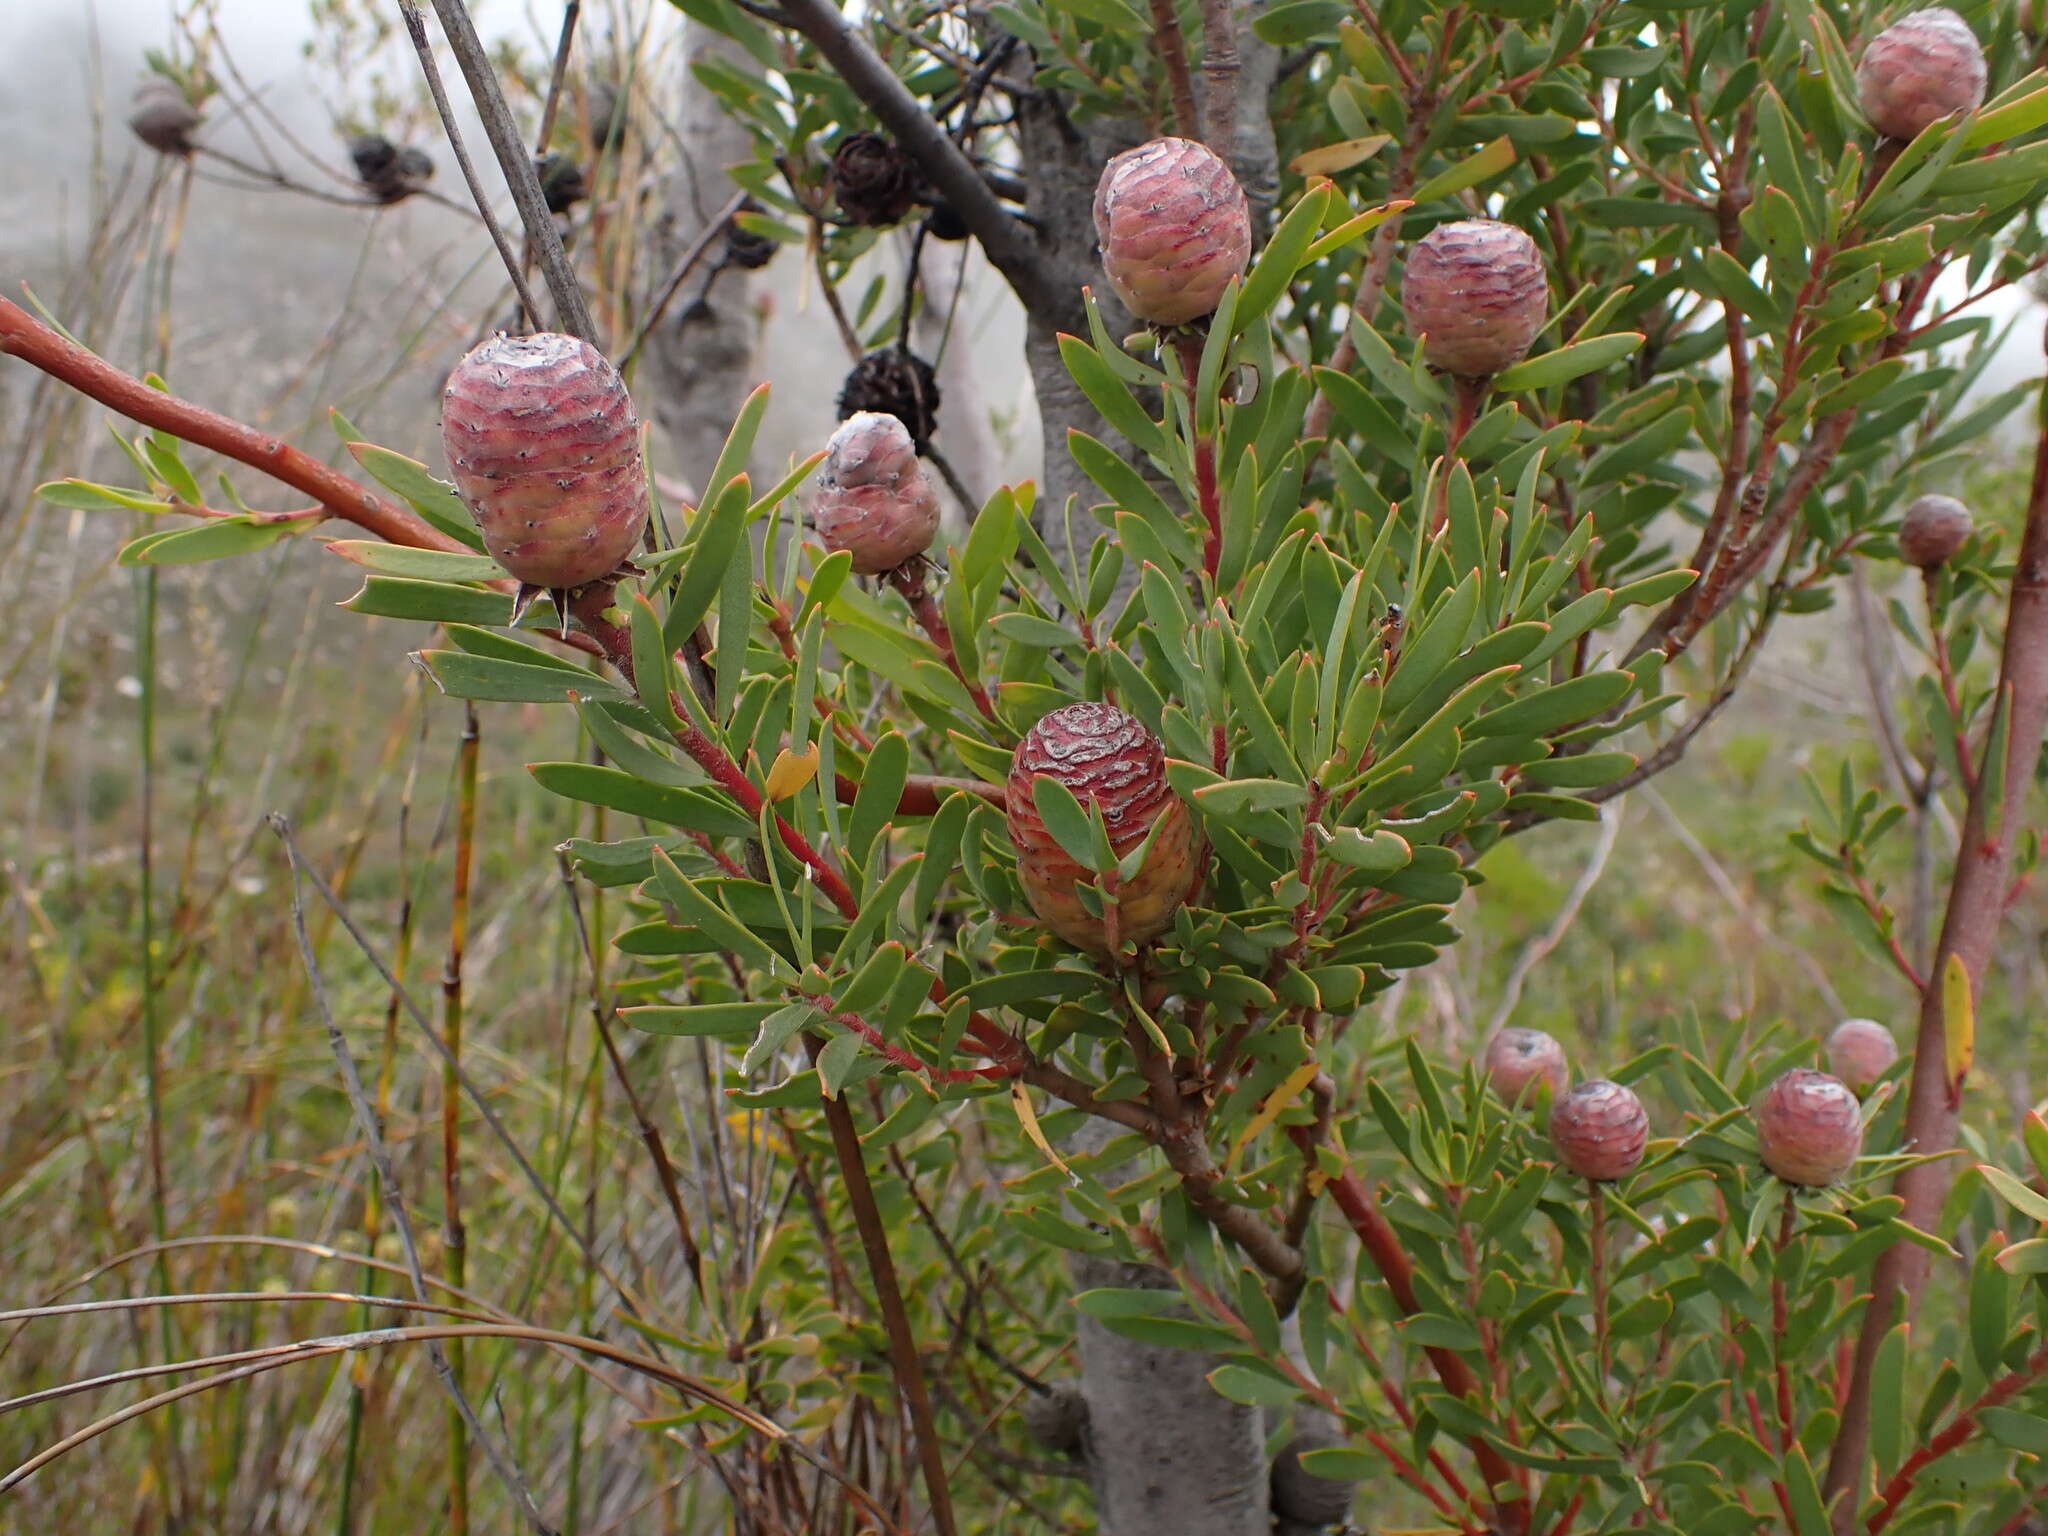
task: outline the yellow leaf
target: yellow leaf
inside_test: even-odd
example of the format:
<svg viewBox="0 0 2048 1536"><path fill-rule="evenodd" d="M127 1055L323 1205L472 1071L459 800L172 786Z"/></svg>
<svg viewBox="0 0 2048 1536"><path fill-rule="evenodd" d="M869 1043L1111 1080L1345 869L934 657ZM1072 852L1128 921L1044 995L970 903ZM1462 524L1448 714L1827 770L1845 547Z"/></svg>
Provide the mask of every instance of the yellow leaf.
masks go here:
<svg viewBox="0 0 2048 1536"><path fill-rule="evenodd" d="M1272 1124L1314 1079L1321 1069L1319 1061L1312 1056L1277 1086L1246 1125L1234 1144L1226 1168L1233 1170L1248 1143Z"/></svg>
<svg viewBox="0 0 2048 1536"><path fill-rule="evenodd" d="M766 793L771 801L779 802L788 799L808 784L816 774L819 762L819 750L816 742L808 743L805 753L800 755L785 749L779 752L767 776Z"/></svg>
<svg viewBox="0 0 2048 1536"><path fill-rule="evenodd" d="M1376 154L1392 140L1389 134L1376 134L1332 143L1299 154L1290 162L1289 169L1296 175L1331 175L1358 165Z"/></svg>
<svg viewBox="0 0 2048 1536"><path fill-rule="evenodd" d="M1022 1081L1013 1080L1011 1086L1011 1101L1024 1132L1033 1143L1067 1178L1070 1184L1078 1185L1080 1180L1052 1147L1043 1132Z"/></svg>
<svg viewBox="0 0 2048 1536"><path fill-rule="evenodd" d="M1960 957L1951 953L1947 959L1942 980L1947 1076L1952 1094L1958 1091L1974 1060L1974 1013L1972 991L1969 975Z"/></svg>

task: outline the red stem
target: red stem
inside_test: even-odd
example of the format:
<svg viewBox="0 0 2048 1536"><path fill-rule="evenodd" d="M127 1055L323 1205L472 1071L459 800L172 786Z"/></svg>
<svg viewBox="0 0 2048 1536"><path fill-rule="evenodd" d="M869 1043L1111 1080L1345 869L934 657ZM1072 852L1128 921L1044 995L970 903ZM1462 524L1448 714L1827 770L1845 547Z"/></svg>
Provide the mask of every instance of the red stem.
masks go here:
<svg viewBox="0 0 2048 1536"><path fill-rule="evenodd" d="M1331 1196L1351 1225L1402 1313L1412 1316L1420 1310L1413 1282L1414 1268L1393 1228L1357 1174L1348 1170L1330 1182ZM1457 1398L1484 1401L1479 1381L1461 1356L1447 1349L1431 1346L1425 1350L1443 1384ZM1475 1439L1470 1446L1489 1487L1518 1483L1515 1469L1487 1441ZM1525 1495L1518 1495L1496 1506L1502 1536L1521 1536L1529 1530L1531 1512ZM1306 1158L1314 1159L1316 1150L1306 1126L1290 1131Z"/></svg>
<svg viewBox="0 0 2048 1536"><path fill-rule="evenodd" d="M1961 1081L1949 1078L1944 978L1951 957L1961 963L1973 997L1979 995L2002 918L2026 795L2048 720L2048 422L2038 436L2028 511L2009 596L1997 699L2010 712L2000 773L1981 762L1969 801L1940 937L1923 991L1902 1146L1926 1157L1954 1147L1961 1105ZM1928 1273L1928 1254L1916 1246L1896 1242L1878 1258L1858 1340L1852 1381L1824 1487L1839 1532L1853 1525L1869 1442L1872 1380L1878 1348L1900 1314L1917 1299ZM1931 1231L1953 1178L1950 1159L1937 1157L1903 1170L1893 1188L1906 1201L1901 1221ZM1986 791L1995 783L2002 789L1995 806Z"/></svg>
<svg viewBox="0 0 2048 1536"><path fill-rule="evenodd" d="M1881 1491L1881 1507L1873 1513L1866 1527L1871 1536L1876 1536L1895 1515L1925 1467L1957 1448L1976 1430L1979 1417L1984 1410L2000 1406L2044 1374L2048 1374L2048 1345L2044 1345L2031 1356L2023 1367L2000 1378L1928 1442L1910 1455Z"/></svg>
<svg viewBox="0 0 2048 1536"><path fill-rule="evenodd" d="M927 579L929 567L921 556L889 573L884 579L905 599L913 616L938 651L943 661L967 690L983 717L994 723L996 716L990 698L978 679L968 675L960 663L950 631L938 601Z"/></svg>

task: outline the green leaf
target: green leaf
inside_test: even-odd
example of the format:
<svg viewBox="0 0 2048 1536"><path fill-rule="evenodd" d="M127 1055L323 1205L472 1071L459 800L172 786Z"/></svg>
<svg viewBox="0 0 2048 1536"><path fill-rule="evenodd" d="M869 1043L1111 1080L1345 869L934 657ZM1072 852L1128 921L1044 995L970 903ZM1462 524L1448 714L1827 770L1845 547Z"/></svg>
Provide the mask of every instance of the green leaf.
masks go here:
<svg viewBox="0 0 2048 1536"><path fill-rule="evenodd" d="M1076 337L1063 333L1057 338L1062 360L1080 388L1104 419L1142 451L1161 453L1167 450L1167 439L1159 424L1148 414L1095 349Z"/></svg>
<svg viewBox="0 0 2048 1536"><path fill-rule="evenodd" d="M2048 1223L2048 1196L2043 1196L2004 1171L1988 1164L1978 1164L1978 1170L1996 1193L2010 1205L2033 1221Z"/></svg>
<svg viewBox="0 0 2048 1536"><path fill-rule="evenodd" d="M1094 819L1065 784L1050 776L1041 774L1033 779L1031 787L1033 803L1047 830L1067 855L1084 867L1099 873L1107 872L1098 857Z"/></svg>
<svg viewBox="0 0 2048 1536"><path fill-rule="evenodd" d="M482 539L469 511L453 485L432 475L422 463L371 443L352 441L345 443L349 452L374 479L400 496L429 524L473 549L482 549Z"/></svg>
<svg viewBox="0 0 2048 1536"><path fill-rule="evenodd" d="M505 578L505 571L488 555L472 555L394 545L378 540L335 540L326 544L329 551L371 571L416 580L454 582L479 582Z"/></svg>
<svg viewBox="0 0 2048 1536"><path fill-rule="evenodd" d="M1506 135L1494 139L1453 166L1426 181L1411 194L1413 202L1420 205L1452 197L1513 168L1517 158L1514 142Z"/></svg>
<svg viewBox="0 0 2048 1536"><path fill-rule="evenodd" d="M361 590L338 606L363 615L440 623L449 622L492 627L510 624L513 599L507 594L466 585L374 575L366 576Z"/></svg>
<svg viewBox="0 0 2048 1536"><path fill-rule="evenodd" d="M724 838L747 838L756 832L752 822L722 793L707 789L650 783L613 767L573 762L541 762L528 765L528 772L543 789L563 797L597 805L644 819Z"/></svg>
<svg viewBox="0 0 2048 1536"><path fill-rule="evenodd" d="M1328 213L1334 190L1327 182L1303 194L1274 231L1244 281L1232 318L1233 329L1241 334L1265 315L1293 280ZM1305 0L1290 0L1296 6ZM1342 7L1332 7L1342 14Z"/></svg>
<svg viewBox="0 0 2048 1536"><path fill-rule="evenodd" d="M1642 333L1629 332L1611 334L1573 343L1515 365L1494 376L1494 388L1502 392L1543 389L1564 383L1607 367L1636 351L1645 339Z"/></svg>
<svg viewBox="0 0 2048 1536"><path fill-rule="evenodd" d="M834 1035L819 1052L816 1065L822 1093L828 1098L837 1098L845 1085L860 1053L861 1040L858 1035L848 1032Z"/></svg>
<svg viewBox="0 0 2048 1536"><path fill-rule="evenodd" d="M415 653L415 657L442 691L452 697L481 701L528 703L568 703L577 698L624 701L631 698L619 685L598 675L465 652L429 650Z"/></svg>
<svg viewBox="0 0 2048 1536"><path fill-rule="evenodd" d="M879 738L871 751L854 804L846 824L846 851L853 862L865 871L871 861L871 850L883 827L893 819L908 775L909 743L900 732L890 731Z"/></svg>
<svg viewBox="0 0 2048 1536"><path fill-rule="evenodd" d="M172 502L152 498L144 494L73 478L49 482L36 486L34 494L40 499L54 506L84 510L124 509L153 514L175 511Z"/></svg>
<svg viewBox="0 0 2048 1536"><path fill-rule="evenodd" d="M1296 1386L1266 1371L1236 1364L1225 1364L1208 1373L1207 1381L1218 1394L1230 1401L1253 1406L1284 1406L1294 1401L1301 1393Z"/></svg>
<svg viewBox="0 0 2048 1536"><path fill-rule="evenodd" d="M776 1002L731 1002L680 1006L654 1005L629 1007L620 1010L621 1016L633 1027L652 1034L676 1036L729 1036L747 1033L784 1008Z"/></svg>
<svg viewBox="0 0 2048 1536"><path fill-rule="evenodd" d="M266 547L303 528L305 524L285 523L254 524L240 517L208 521L199 527L170 529L143 536L122 547L118 563L124 566L157 566L198 563L244 555Z"/></svg>
<svg viewBox="0 0 2048 1536"><path fill-rule="evenodd" d="M678 648L698 629L725 581L727 571L745 545L749 487L744 475L732 481L708 506L700 509L692 524L690 548L663 622L663 639L671 650Z"/></svg>
<svg viewBox="0 0 2048 1536"><path fill-rule="evenodd" d="M1873 1364L1869 1402L1871 1406L1871 1442L1873 1465L1881 1478L1900 1465L1905 1453L1905 1373L1910 1325L1902 1322L1894 1326L1881 1342Z"/></svg>
<svg viewBox="0 0 2048 1536"><path fill-rule="evenodd" d="M1540 734L1599 713L1620 702L1637 684L1633 674L1621 671L1589 673L1523 697L1479 717L1466 730L1467 737L1480 737Z"/></svg>

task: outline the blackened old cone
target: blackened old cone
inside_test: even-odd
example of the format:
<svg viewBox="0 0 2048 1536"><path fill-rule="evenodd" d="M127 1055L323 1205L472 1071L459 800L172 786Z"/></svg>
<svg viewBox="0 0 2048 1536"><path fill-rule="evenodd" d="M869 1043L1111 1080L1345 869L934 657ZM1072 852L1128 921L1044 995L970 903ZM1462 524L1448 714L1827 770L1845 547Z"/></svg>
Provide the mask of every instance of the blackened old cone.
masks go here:
<svg viewBox="0 0 2048 1536"><path fill-rule="evenodd" d="M365 133L349 139L348 150L358 178L376 200L386 204L397 203L423 189L434 173L434 162L421 150L397 145L381 134Z"/></svg>
<svg viewBox="0 0 2048 1536"><path fill-rule="evenodd" d="M894 415L905 427L921 455L927 451L929 441L937 426L940 391L932 365L909 351L892 347L868 353L846 376L837 402L841 420L863 411Z"/></svg>
<svg viewBox="0 0 2048 1536"><path fill-rule="evenodd" d="M137 88L128 119L128 127L142 143L158 153L183 157L190 156L195 148L191 136L201 123L203 117L174 82L157 76Z"/></svg>
<svg viewBox="0 0 2048 1536"><path fill-rule="evenodd" d="M572 157L557 151L551 151L536 160L535 169L546 206L551 213L564 214L588 196L588 184L583 168Z"/></svg>
<svg viewBox="0 0 2048 1536"><path fill-rule="evenodd" d="M834 155L830 175L835 198L844 217L854 225L887 226L899 222L919 200L923 180L913 159L891 140L876 133L860 132L843 139Z"/></svg>
<svg viewBox="0 0 2048 1536"><path fill-rule="evenodd" d="M778 242L771 237L749 228L742 221L742 215L761 212L759 205L748 198L726 222L724 229L724 259L727 264L747 270L757 270L768 265L776 254ZM842 409L842 418L851 412Z"/></svg>

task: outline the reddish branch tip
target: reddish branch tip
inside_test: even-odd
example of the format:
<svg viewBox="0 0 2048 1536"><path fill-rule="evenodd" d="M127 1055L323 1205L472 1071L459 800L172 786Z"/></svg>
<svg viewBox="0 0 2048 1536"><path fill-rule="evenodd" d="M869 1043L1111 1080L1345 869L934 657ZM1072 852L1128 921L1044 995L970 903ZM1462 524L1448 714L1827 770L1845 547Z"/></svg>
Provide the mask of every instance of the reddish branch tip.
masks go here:
<svg viewBox="0 0 2048 1536"><path fill-rule="evenodd" d="M1188 139L1164 136L1122 153L1105 165L1094 198L1094 222L1105 278L1136 319L1161 326L1182 325L1211 315L1220 303L1230 281L1247 271L1251 245L1250 213L1246 197L1229 166L1206 146Z"/></svg>
<svg viewBox="0 0 2048 1536"><path fill-rule="evenodd" d="M925 474L908 430L895 415L861 410L844 421L828 440L826 456L807 491L806 507L812 524L829 549L850 551L855 573L878 574L894 570L929 549L940 523L940 506L936 490Z"/></svg>
<svg viewBox="0 0 2048 1536"><path fill-rule="evenodd" d="M1643 1159L1648 1139L1648 1115L1638 1096L1628 1087L1606 1080L1592 1080L1578 1084L1555 1101L1548 1126L1557 1153L1573 1173L1593 1181L1615 1181L1633 1171Z"/></svg>
<svg viewBox="0 0 2048 1536"><path fill-rule="evenodd" d="M1968 506L1955 498L1937 493L1918 497L1907 509L1902 519L1897 539L1900 554L1908 563L1926 569L1936 568L1946 563L1957 553L1973 531L1973 521Z"/></svg>
<svg viewBox="0 0 2048 1536"><path fill-rule="evenodd" d="M1546 265L1533 239L1519 228L1493 220L1471 219L1440 224L1410 249L1402 281L1401 300L1408 330L1422 338L1424 359L1432 366L1463 379L1493 375L1521 359L1528 351L1547 319L1549 297Z"/></svg>
<svg viewBox="0 0 2048 1536"><path fill-rule="evenodd" d="M1487 1043L1481 1064L1492 1087L1511 1106L1534 1101L1565 1092L1568 1080L1566 1057L1560 1043L1548 1033L1534 1029L1511 1027L1497 1031Z"/></svg>
<svg viewBox="0 0 2048 1536"><path fill-rule="evenodd" d="M1114 912L1116 940L1143 944L1163 932L1200 877L1202 858L1189 811L1167 784L1162 743L1139 720L1113 705L1088 702L1064 706L1049 713L1028 731L1015 751L1007 786L1009 833L1018 853L1018 875L1032 910L1055 933L1078 948L1102 955L1112 949L1110 921L1084 907L1078 888L1097 884L1095 874L1069 856L1046 828L1033 799L1033 781L1042 775L1058 780L1085 806L1099 806L1112 848L1120 859L1144 842L1158 823L1158 834L1140 870L1103 903Z"/></svg>
<svg viewBox="0 0 2048 1536"><path fill-rule="evenodd" d="M1856 71L1861 110L1880 134L1899 140L1910 140L1943 116L1975 109L1984 99L1987 75L1985 55L1973 31L1956 12L1943 6L1910 13L1877 35L1867 47Z"/></svg>
<svg viewBox="0 0 2048 1536"><path fill-rule="evenodd" d="M614 574L636 548L647 523L648 503L638 419L619 373L594 347L570 335L543 333L490 338L468 354L450 375L444 392L443 443L457 489L477 520L486 548L509 574L531 587L570 590Z"/></svg>
<svg viewBox="0 0 2048 1536"><path fill-rule="evenodd" d="M1835 1182L1848 1172L1862 1149L1862 1129L1858 1099L1844 1082L1812 1068L1795 1068L1774 1081L1758 1099L1753 1109L1761 1157L1770 1171L1789 1184L1819 1186Z"/></svg>
<svg viewBox="0 0 2048 1536"><path fill-rule="evenodd" d="M1858 1094L1866 1094L1895 1062L1898 1056L1897 1044L1891 1032L1879 1022L1864 1017L1842 1021L1827 1037L1825 1049L1831 1072Z"/></svg>

